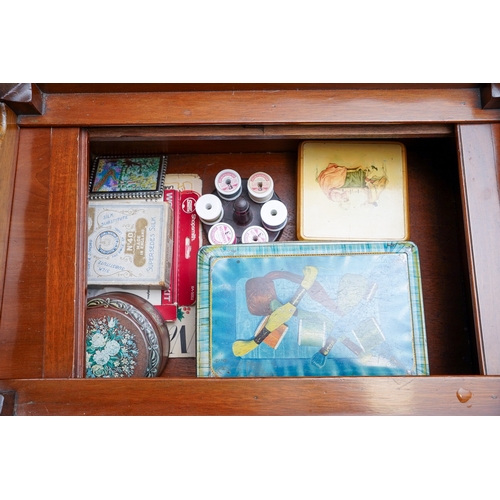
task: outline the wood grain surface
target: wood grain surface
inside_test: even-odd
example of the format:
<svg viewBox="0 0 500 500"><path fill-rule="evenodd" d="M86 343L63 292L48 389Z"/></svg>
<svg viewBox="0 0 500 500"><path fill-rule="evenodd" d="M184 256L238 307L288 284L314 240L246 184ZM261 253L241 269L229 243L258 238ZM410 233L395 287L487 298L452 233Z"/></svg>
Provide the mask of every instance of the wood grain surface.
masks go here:
<svg viewBox="0 0 500 500"><path fill-rule="evenodd" d="M46 268L45 307L44 377L71 377L76 366L75 354L81 352L76 341L82 338L77 334L84 329L84 285L86 278L85 258L86 240L85 210L87 187L86 153L82 159L79 154L84 154L80 145L80 128L58 128L52 130L51 145L47 243L49 251Z"/></svg>
<svg viewBox="0 0 500 500"><path fill-rule="evenodd" d="M42 377L45 329L46 303L45 305L47 265L50 258L56 259L58 249L49 249L48 244L51 140L51 128L39 129L21 130L19 137L19 145L16 176L14 185L8 251L6 263L3 300L0 321L0 378L25 377ZM75 300L67 295L65 300ZM67 222L59 221L63 226Z"/></svg>
<svg viewBox="0 0 500 500"><path fill-rule="evenodd" d="M6 265L11 213L16 169L18 138L17 116L4 104L0 102L0 318L1 316L1 307L4 290L4 281Z"/></svg>
<svg viewBox="0 0 500 500"><path fill-rule="evenodd" d="M46 93L42 116L9 115L8 136L0 146L2 165L11 164L0 192L8 197L2 200L0 220L9 245L3 249L4 264L0 324L0 392L9 393L9 407L17 415L122 415L254 415L401 414L448 415L500 414L498 398L500 352L497 331L500 274L494 249L500 240L500 204L499 193L500 109L482 109L479 85L430 88L330 88L193 91L124 92ZM216 174L223 168L234 168L244 177L258 170L268 171L275 179L275 190L288 206L290 218L281 239L296 240L297 148L301 140L312 139L399 139L407 146L410 213L410 238L419 247L431 377L219 380L197 379L195 359L172 359L158 380L83 380L84 356L86 189L89 161L98 154L168 153L170 173L199 173L206 192L211 192Z"/></svg>
<svg viewBox="0 0 500 500"><path fill-rule="evenodd" d="M448 123L500 120L500 109L482 109L479 89L461 88L446 89L394 89L307 90L180 92L163 92L52 94L45 95L45 113L40 116L20 115L19 124L23 126L91 126L136 125L190 125L209 124L228 125L291 124L375 124L380 123L393 124L439 122Z"/></svg>
<svg viewBox="0 0 500 500"><path fill-rule="evenodd" d="M499 181L500 165L500 124L475 124L473 125L459 125L458 132L461 172L461 181L465 210L465 225L468 244L471 248L469 255L470 278L472 283L479 358L481 373L492 375L500 375L500 345L498 331L500 320L500 312L498 295L500 279L500 260L496 251L500 237L500 185Z"/></svg>
<svg viewBox="0 0 500 500"><path fill-rule="evenodd" d="M0 380L0 391L16 391L15 414L36 416L49 415L228 415L299 415L303 416L328 415L500 415L500 377L478 377L358 377L346 378L222 379L136 379L106 380L84 379Z"/></svg>

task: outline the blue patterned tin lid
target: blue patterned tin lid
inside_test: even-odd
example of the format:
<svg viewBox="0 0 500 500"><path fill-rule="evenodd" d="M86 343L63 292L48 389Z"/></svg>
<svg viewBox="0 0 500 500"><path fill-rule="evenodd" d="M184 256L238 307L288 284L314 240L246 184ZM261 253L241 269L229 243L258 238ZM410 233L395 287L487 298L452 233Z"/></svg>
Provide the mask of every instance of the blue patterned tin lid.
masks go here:
<svg viewBox="0 0 500 500"><path fill-rule="evenodd" d="M428 375L429 369L418 251L413 242L379 242L333 243L288 242L274 243L205 246L198 253L197 372L200 377L375 376Z"/></svg>

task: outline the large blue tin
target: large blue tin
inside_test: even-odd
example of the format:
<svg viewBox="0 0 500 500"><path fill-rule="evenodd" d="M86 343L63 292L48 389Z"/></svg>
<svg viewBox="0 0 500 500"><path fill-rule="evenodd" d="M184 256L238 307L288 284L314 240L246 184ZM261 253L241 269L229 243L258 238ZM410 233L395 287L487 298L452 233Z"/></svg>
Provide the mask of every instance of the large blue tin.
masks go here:
<svg viewBox="0 0 500 500"><path fill-rule="evenodd" d="M418 252L416 245L411 242L331 243L291 242L287 243L247 244L202 247L198 255L197 348L197 375L203 377L369 376L429 375L429 371Z"/></svg>

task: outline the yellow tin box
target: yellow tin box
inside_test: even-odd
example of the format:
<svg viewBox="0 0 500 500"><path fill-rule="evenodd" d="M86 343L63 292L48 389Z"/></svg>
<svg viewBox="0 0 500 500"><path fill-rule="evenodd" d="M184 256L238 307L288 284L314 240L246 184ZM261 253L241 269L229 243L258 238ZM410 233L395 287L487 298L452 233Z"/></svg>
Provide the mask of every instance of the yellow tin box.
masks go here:
<svg viewBox="0 0 500 500"><path fill-rule="evenodd" d="M404 145L398 142L354 141L305 141L300 145L298 168L298 209L297 231L299 240L374 241L404 241L409 239L406 151Z"/></svg>

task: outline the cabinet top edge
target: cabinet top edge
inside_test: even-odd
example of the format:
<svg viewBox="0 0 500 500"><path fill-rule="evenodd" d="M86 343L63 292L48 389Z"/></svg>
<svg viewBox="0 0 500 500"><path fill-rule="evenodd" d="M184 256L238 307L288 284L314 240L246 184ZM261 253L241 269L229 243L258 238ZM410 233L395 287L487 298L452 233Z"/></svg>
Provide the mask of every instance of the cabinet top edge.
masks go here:
<svg viewBox="0 0 500 500"><path fill-rule="evenodd" d="M300 90L342 90L365 89L445 89L480 88L482 83L357 83L293 83L289 82L263 83L78 83L38 83L34 84L43 92L47 94L60 93L118 93L141 92L169 92L214 91L253 91Z"/></svg>

